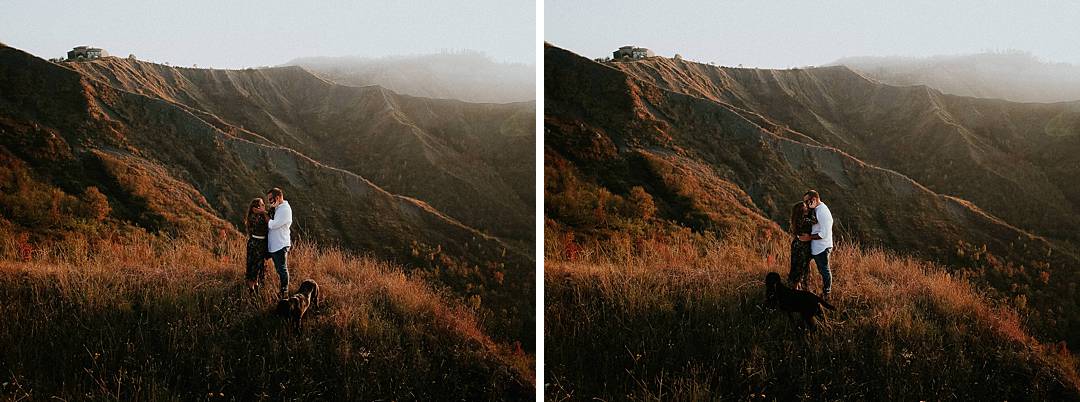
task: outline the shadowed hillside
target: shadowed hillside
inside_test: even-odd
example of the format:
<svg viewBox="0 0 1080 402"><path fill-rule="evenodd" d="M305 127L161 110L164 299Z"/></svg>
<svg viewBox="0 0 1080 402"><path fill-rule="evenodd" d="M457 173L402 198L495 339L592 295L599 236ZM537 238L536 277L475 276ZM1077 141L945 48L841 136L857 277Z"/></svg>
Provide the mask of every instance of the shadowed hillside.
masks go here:
<svg viewBox="0 0 1080 402"><path fill-rule="evenodd" d="M514 241L524 248L532 248L533 176L532 154L534 150L534 104L530 102L503 104L479 104L399 95L379 86L353 87L332 84L299 67L286 67L239 70L215 70L172 67L129 59L107 58L62 65L117 88L182 105L208 123L251 140L290 148L321 162L363 176L388 191L421 199L465 224Z"/></svg>
<svg viewBox="0 0 1080 402"><path fill-rule="evenodd" d="M828 136L837 132L804 131L773 116L825 116L806 109L833 107L841 97L904 96L920 108L922 99L899 89L872 83L843 68L814 69L809 72L717 68L661 58L600 64L550 45L545 50L545 209L546 306L548 379L548 396L579 398L700 398L708 392L739 398L822 399L917 395L922 398L1025 398L1024 394L1077 397L1076 365L1067 348L1077 342L1078 312L1075 284L1080 262L1069 245L1019 226L965 198L944 194L897 170L885 168L861 153L889 143L889 137ZM838 248L834 276L850 282L838 286L840 326L810 347L776 337L778 314L756 308L768 270L786 272L787 236L776 222L785 222L790 208L809 187L820 191L837 220ZM907 122L909 109L882 109L877 122ZM997 378L995 386L971 387L982 374ZM830 84L849 92L829 94ZM955 372L942 363L961 362ZM919 138L909 143L922 147L927 138Z"/></svg>
<svg viewBox="0 0 1080 402"><path fill-rule="evenodd" d="M401 264L411 271L421 272L434 286L445 286L460 297L475 300L485 314L484 327L499 340L520 340L530 347L532 338L533 260L526 250L467 226L425 202L389 192L353 172L331 167L248 129L237 127L206 111L164 99L124 90L122 85L106 81L37 58L13 48L0 47L0 156L5 162L3 219L32 236L31 242L46 241L68 232L89 233L132 226L158 233L233 231L249 199L263 195L269 186L281 186L294 207L297 224L293 228L300 239L343 248ZM303 85L303 77L331 86L297 68L276 70L287 75L279 82ZM205 77L257 76L265 72L202 72ZM91 219L92 213L82 212L100 198L110 210ZM298 87L285 91L299 97L306 93ZM172 87L146 85L150 88L188 88L179 84ZM128 63L114 58L101 63ZM183 74L171 74L168 79L181 79ZM239 86L221 84L236 91ZM93 186L97 194L85 194Z"/></svg>
<svg viewBox="0 0 1080 402"><path fill-rule="evenodd" d="M937 193L958 196L1027 231L1068 242L1065 246L1075 251L1080 240L1074 228L1080 225L1080 194L1073 185L1080 146L1080 103L1030 104L947 95L925 86L896 87L871 81L843 66L785 70L723 68L680 60L653 58L644 61L608 64L651 84L666 89L731 105L749 119L768 121L757 123L799 141L837 148L863 161L904 174Z"/></svg>

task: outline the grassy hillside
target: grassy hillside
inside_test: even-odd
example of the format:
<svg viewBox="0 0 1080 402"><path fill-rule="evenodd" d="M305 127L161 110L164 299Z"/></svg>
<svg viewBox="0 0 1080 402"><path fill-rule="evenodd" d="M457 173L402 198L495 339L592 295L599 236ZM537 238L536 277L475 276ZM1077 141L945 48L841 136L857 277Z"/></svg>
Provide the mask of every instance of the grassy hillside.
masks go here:
<svg viewBox="0 0 1080 402"><path fill-rule="evenodd" d="M545 231L545 338L546 396L552 400L647 400L778 399L1043 400L1074 400L1080 397L1080 384L1075 361L1063 347L1041 345L1026 332L1016 312L984 296L964 279L951 276L940 267L879 250L862 250L849 244L841 245L833 255L835 313L830 311L829 324L815 334L802 335L788 316L764 306L764 275L771 270L787 274L786 248L783 240L771 240L745 232L720 239L713 235L695 234L686 229L646 231L643 236L612 234L605 240L580 235L550 220Z"/></svg>
<svg viewBox="0 0 1080 402"><path fill-rule="evenodd" d="M346 400L457 399L480 400L528 399L533 391L532 360L518 345L494 343L482 330L477 300L462 300L402 272L401 268L372 258L352 256L337 249L320 249L309 243L298 244L289 257L294 284L311 277L321 285L322 304L297 332L269 312L274 298L268 291L253 298L242 288L244 245L239 237L190 234L171 239L137 231L91 235L70 231L42 240L12 231L10 224L0 220L0 346L0 398L24 399L189 400ZM271 267L268 284L277 283Z"/></svg>
<svg viewBox="0 0 1080 402"><path fill-rule="evenodd" d="M626 224L634 215L619 205L633 197L635 187L652 201L656 220L702 232L727 235L734 231L767 226L786 221L791 205L809 188L820 191L836 218L835 233L844 241L854 241L941 264L955 274L967 273L972 283L1015 306L1033 335L1048 343L1080 344L1080 306L1075 284L1080 281L1080 256L1067 244L1023 229L967 198L937 192L910 176L855 157L844 148L819 145L806 134L785 128L767 115L760 115L724 101L664 89L727 71L699 65L701 74L684 77L666 69L672 64L689 64L654 58L639 62L596 63L551 45L545 49L545 168L546 216L583 234L605 236L607 232L640 234L642 225ZM813 85L799 87L779 84L800 82L801 72L752 72L739 69L731 73L750 74L789 90L781 93L799 97L815 94ZM1046 194L966 180L1004 199L1028 199ZM1071 212L1025 203L1024 210L1064 225L1077 217ZM821 82L851 83L850 78L866 81L842 68L815 69L814 77ZM659 72L673 73L659 84L625 70L655 66ZM897 144L934 144L921 139L883 135L877 141L896 139ZM900 90L879 86L883 92L852 85L851 93L865 96ZM819 105L812 101L784 103L763 102L769 112L785 110L772 105ZM913 155L908 159L941 169L952 165ZM909 119L901 108L881 108L877 113L898 112L892 119ZM1059 160L1062 172L1077 166L1066 158ZM859 109L838 108L860 116ZM840 92L828 98L852 98ZM779 93L747 90L738 93ZM997 178L991 171L976 174ZM953 153L970 157L965 150ZM1029 182L1020 176L1014 182Z"/></svg>
<svg viewBox="0 0 1080 402"><path fill-rule="evenodd" d="M256 134L224 122L208 112L132 92L15 49L0 47L0 217L38 238L71 231L86 233L108 232L120 227L137 226L151 233L182 233L189 230L217 232L221 227L230 232L240 225L245 205L273 185L283 188L294 209L293 233L300 239L331 245L393 261L412 271L425 271L428 282L450 288L462 299L478 298L489 319L484 321L487 333L501 340L520 340L528 351L533 347L533 259L521 242L509 243L462 223L425 201L390 192L363 177L325 164L293 149L273 145ZM189 71L192 77L222 83L208 88L236 88L223 82L260 82L242 93L258 93L259 88L297 95L297 104L307 104L300 88L318 88L302 78L323 82L298 68L245 72ZM90 199L110 208L103 215L85 211ZM358 119L367 116L363 111L343 107L334 109ZM423 182L451 194L457 186ZM187 77L166 67L160 67L176 79ZM399 171L408 171L416 165L395 164ZM289 83L298 87L278 87L267 82ZM99 194L83 194L91 186ZM154 67L132 62L124 65Z"/></svg>

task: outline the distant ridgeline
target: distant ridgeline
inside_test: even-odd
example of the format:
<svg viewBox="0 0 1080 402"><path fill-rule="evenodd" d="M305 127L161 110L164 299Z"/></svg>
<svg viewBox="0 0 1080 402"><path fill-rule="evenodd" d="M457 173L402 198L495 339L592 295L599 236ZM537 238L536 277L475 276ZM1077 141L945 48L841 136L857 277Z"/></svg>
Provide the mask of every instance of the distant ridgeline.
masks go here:
<svg viewBox="0 0 1080 402"><path fill-rule="evenodd" d="M881 57L857 57L838 60L834 64L847 66L870 78L892 85L925 85L949 94L987 98L1005 99L1020 102L1059 102L1080 100L1080 65L1044 62L1028 52L1005 52L919 58Z"/></svg>
<svg viewBox="0 0 1080 402"><path fill-rule="evenodd" d="M380 58L356 57L317 57L296 59L285 64L300 66L310 70L320 76L341 84L358 86L379 85L401 94L433 98L456 99L472 102L525 102L535 100L535 65L499 62L482 53L473 51L464 51L425 55L384 57Z"/></svg>

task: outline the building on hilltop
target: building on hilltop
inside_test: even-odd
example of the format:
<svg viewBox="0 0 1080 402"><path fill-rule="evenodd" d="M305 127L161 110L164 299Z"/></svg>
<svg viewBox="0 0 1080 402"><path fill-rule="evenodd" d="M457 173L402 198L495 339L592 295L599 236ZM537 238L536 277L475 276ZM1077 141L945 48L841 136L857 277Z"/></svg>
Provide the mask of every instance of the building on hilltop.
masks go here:
<svg viewBox="0 0 1080 402"><path fill-rule="evenodd" d="M90 60L109 56L107 52L103 49L86 46L78 46L67 52L67 61L86 60Z"/></svg>
<svg viewBox="0 0 1080 402"><path fill-rule="evenodd" d="M649 49L631 46L624 46L613 52L613 60L622 60L626 59L637 60L655 56L654 52Z"/></svg>

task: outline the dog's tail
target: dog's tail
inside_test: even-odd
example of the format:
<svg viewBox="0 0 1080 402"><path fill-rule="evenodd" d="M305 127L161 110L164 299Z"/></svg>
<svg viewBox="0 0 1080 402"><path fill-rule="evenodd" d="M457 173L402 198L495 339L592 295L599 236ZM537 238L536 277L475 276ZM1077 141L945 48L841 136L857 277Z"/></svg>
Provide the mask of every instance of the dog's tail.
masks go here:
<svg viewBox="0 0 1080 402"><path fill-rule="evenodd" d="M818 297L819 303L823 306L830 310L835 310L835 307L820 297Z"/></svg>

